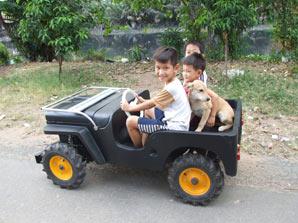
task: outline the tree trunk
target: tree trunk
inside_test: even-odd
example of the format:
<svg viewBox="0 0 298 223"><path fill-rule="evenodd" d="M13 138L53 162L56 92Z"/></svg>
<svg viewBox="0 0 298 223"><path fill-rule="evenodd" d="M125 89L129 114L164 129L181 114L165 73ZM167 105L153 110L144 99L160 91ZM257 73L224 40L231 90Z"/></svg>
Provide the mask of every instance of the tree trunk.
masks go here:
<svg viewBox="0 0 298 223"><path fill-rule="evenodd" d="M283 54L284 52L287 47L286 48L287 42L286 44L287 40L286 41L287 37L288 30L287 25L287 14L288 16L286 1L282 0L284 1L281 1L281 10L282 14L281 12L282 17L281 22L282 22L281 31L282 38L281 40L282 46L283 50L282 48Z"/></svg>
<svg viewBox="0 0 298 223"><path fill-rule="evenodd" d="M4 21L2 15L1 14L1 10L0 13L0 29L2 29L3 28L4 30Z"/></svg>
<svg viewBox="0 0 298 223"><path fill-rule="evenodd" d="M212 49L213 37L213 32L209 27L208 29L208 34L207 47L208 49L207 50L211 50ZM205 51L206 52L206 48Z"/></svg>
<svg viewBox="0 0 298 223"><path fill-rule="evenodd" d="M59 82L61 82L61 77L62 69L62 65L63 57L62 56L58 56L59 68Z"/></svg>
<svg viewBox="0 0 298 223"><path fill-rule="evenodd" d="M225 32L223 34L224 45L225 51L225 74L227 77L228 65L228 49L229 51L228 46L228 34L229 33Z"/></svg>

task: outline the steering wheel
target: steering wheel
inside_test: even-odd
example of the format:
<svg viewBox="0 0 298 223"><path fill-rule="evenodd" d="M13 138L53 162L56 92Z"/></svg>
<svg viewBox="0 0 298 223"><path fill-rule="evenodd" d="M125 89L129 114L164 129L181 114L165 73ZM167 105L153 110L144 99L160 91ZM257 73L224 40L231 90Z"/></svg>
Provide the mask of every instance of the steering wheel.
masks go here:
<svg viewBox="0 0 298 223"><path fill-rule="evenodd" d="M133 95L135 98L134 100L129 103L129 104L136 105L138 101L137 97L134 96L136 95L138 95L131 89L127 89L123 92L122 97L122 101L127 100L127 95L129 94ZM140 111L140 117L144 117L144 111ZM131 114L130 112L126 112L125 110L125 112L128 117L132 115Z"/></svg>

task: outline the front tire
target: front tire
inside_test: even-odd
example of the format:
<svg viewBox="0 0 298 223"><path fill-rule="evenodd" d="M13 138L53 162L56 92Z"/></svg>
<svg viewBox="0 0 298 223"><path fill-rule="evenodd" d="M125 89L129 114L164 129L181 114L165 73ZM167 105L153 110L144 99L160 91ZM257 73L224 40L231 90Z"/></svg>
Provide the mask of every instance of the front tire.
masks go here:
<svg viewBox="0 0 298 223"><path fill-rule="evenodd" d="M75 149L68 144L64 143L54 143L49 146L45 151L42 159L43 169L46 173L48 178L52 180L55 185L59 185L61 188L65 188L70 189L78 188L83 181L86 174L86 161L83 161L82 156L75 151Z"/></svg>
<svg viewBox="0 0 298 223"><path fill-rule="evenodd" d="M172 165L169 169L168 177L168 181L171 189L175 195L177 197L186 203L189 203L193 205L206 205L212 200L216 198L221 192L223 188L224 184L224 176L221 170L219 165L210 159L199 154L187 154L179 157L174 161Z"/></svg>

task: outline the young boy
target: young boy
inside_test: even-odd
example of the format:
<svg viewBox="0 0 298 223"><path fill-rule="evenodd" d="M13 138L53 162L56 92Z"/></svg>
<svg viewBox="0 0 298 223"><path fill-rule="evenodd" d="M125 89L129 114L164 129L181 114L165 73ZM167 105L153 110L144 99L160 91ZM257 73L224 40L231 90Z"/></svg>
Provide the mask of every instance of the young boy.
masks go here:
<svg viewBox="0 0 298 223"><path fill-rule="evenodd" d="M157 49L153 57L155 64L155 72L160 81L162 81L165 85L163 89L154 97L152 99L146 100L140 97L139 98L140 103L136 105L130 105L126 100L120 104L123 111L133 112L138 111L145 110L145 117L132 116L128 117L126 123L128 130L128 132L135 146L140 147L144 144L148 134L160 130L184 130L188 132L191 113L191 111L187 96L181 83L176 77L176 75L179 69L177 50L170 48L162 47Z"/></svg>
<svg viewBox="0 0 298 223"><path fill-rule="evenodd" d="M185 54L185 58L193 53L197 53L201 55L203 55L203 46L200 42L196 41L190 41L186 43L184 47ZM204 69L203 73L197 78L200 80L207 86L207 83L208 77Z"/></svg>
<svg viewBox="0 0 298 223"><path fill-rule="evenodd" d="M205 69L206 65L205 59L204 59L202 55L195 52L186 57L182 60L183 66L183 85L187 95L189 91L187 87L187 84L196 80L201 76ZM218 99L218 95L214 92L212 90L208 89L208 94L211 98L212 106L211 112L207 122L207 126L211 127L214 126L215 122L215 118L217 109L217 103L214 102Z"/></svg>

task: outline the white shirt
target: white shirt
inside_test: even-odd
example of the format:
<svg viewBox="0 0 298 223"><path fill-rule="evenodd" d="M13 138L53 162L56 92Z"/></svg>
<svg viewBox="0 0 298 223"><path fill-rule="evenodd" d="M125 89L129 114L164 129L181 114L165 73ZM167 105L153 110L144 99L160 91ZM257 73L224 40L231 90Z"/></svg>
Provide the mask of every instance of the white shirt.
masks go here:
<svg viewBox="0 0 298 223"><path fill-rule="evenodd" d="M155 102L157 106L161 108L164 112L165 117L163 119L167 124L167 128L175 130L183 130L188 131L191 114L191 110L187 96L183 87L180 81L176 77L173 81L165 85L163 91L155 98Z"/></svg>

